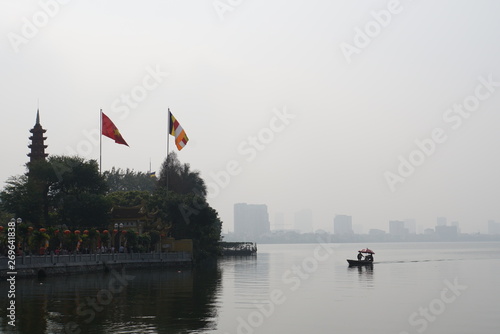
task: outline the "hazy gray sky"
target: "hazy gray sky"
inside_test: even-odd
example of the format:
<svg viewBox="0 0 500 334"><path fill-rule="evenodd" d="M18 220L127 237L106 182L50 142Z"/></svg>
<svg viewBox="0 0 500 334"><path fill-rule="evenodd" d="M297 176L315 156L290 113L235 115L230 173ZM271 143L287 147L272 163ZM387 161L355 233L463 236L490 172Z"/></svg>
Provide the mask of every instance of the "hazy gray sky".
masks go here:
<svg viewBox="0 0 500 334"><path fill-rule="evenodd" d="M314 228L332 230L334 214L352 214L354 224L363 224L366 233L370 227L388 230L388 221L414 218L423 227L434 227L437 216L446 216L449 221L459 221L463 232L486 232L487 219L500 220L498 201L500 161L499 105L500 101L500 1L417 1L237 0L159 1L47 0L33 1L4 0L0 2L1 112L1 152L0 181L23 173L27 159L29 130L34 125L38 99L42 126L47 129L48 154L78 154L89 159L98 159L99 108L110 117L118 127L130 148L103 137L103 169L117 167L148 171L150 158L156 171L166 155L167 111L169 107L191 139L178 158L200 171L209 186L210 204L220 213L225 231L233 229L233 203L241 202L268 205L272 226L276 212L283 212L290 228L295 212L309 207L313 212Z"/></svg>

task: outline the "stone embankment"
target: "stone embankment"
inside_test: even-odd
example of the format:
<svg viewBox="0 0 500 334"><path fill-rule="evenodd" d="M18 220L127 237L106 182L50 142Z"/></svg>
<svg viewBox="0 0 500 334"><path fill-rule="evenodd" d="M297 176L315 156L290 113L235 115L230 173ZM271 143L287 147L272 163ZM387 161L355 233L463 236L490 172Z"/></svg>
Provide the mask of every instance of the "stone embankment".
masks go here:
<svg viewBox="0 0 500 334"><path fill-rule="evenodd" d="M11 267L13 261L8 261L7 257L0 257L0 278L4 278L14 274L17 278L32 277L37 277L42 278L46 276L65 275L96 272L122 268L131 269L161 267L188 267L192 265L192 257L191 253L185 252L170 252L166 253L136 253L86 254L27 256L18 256L15 261L15 265Z"/></svg>

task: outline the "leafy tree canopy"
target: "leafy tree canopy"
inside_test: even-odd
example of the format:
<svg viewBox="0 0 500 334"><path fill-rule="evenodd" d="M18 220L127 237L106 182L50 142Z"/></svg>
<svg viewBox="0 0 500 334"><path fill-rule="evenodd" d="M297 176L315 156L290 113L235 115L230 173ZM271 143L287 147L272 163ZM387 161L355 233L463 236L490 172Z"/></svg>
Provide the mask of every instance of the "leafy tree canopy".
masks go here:
<svg viewBox="0 0 500 334"><path fill-rule="evenodd" d="M158 186L179 194L195 194L198 196L205 198L207 193L207 189L204 181L201 177L199 171L192 171L189 164L185 163L183 164L179 161L175 152L170 152L162 165L158 182Z"/></svg>
<svg viewBox="0 0 500 334"><path fill-rule="evenodd" d="M219 217L217 211L210 207L203 197L192 194L179 194L159 188L151 199L150 206L157 209L161 219L167 223L171 224L170 235L176 239L193 239L193 243L195 254L195 258L204 258L210 255L218 255L219 243L221 236L222 222Z"/></svg>
<svg viewBox="0 0 500 334"><path fill-rule="evenodd" d="M159 179L151 178L148 173L135 172L128 169L124 171L114 168L101 177L96 160L85 160L79 157L51 156L46 160L27 164L28 171L23 175L10 178L0 196L0 211L7 215L22 217L24 221L32 223L36 226L65 225L69 227L102 227L108 225L108 213L112 205L123 206L132 206L146 204L150 212L155 212L161 220L148 233L148 240L136 239L137 243L146 249L157 243L160 237L157 226L170 227L168 234L177 239L192 239L196 259L218 254L222 223L216 210L210 207L206 200L207 189L199 171L192 171L189 164L182 164L178 159L176 153L170 153L162 165Z"/></svg>
<svg viewBox="0 0 500 334"><path fill-rule="evenodd" d="M147 204L150 200L152 196L150 192L146 191L115 191L117 192L112 192L108 194L107 198L111 201L112 205L121 206L129 206L127 207L136 206L142 204Z"/></svg>
<svg viewBox="0 0 500 334"><path fill-rule="evenodd" d="M104 179L99 174L97 161L93 160L87 161L80 157L58 156L51 156L45 161L39 161L27 164L28 170L24 175L10 178L5 188L0 194L2 209L38 226L66 224L68 226L101 226L107 223L107 213L110 207L110 203L105 197L108 188Z"/></svg>
<svg viewBox="0 0 500 334"><path fill-rule="evenodd" d="M103 175L108 185L110 192L123 191L147 191L151 192L155 189L157 180L156 177L152 177L147 173L139 172L135 172L129 169L123 170L119 168L117 170L114 166L110 171L105 171Z"/></svg>

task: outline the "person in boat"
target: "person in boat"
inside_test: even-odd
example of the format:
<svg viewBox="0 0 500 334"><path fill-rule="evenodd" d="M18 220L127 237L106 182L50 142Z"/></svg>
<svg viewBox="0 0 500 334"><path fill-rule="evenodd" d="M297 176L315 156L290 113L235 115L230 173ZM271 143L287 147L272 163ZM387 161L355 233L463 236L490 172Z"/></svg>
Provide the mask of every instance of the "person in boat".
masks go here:
<svg viewBox="0 0 500 334"><path fill-rule="evenodd" d="M366 260L372 262L373 262L373 256L374 255L370 254L366 256L365 259Z"/></svg>
<svg viewBox="0 0 500 334"><path fill-rule="evenodd" d="M358 261L361 261L363 259L363 255L362 255L361 251L359 251L357 257Z"/></svg>

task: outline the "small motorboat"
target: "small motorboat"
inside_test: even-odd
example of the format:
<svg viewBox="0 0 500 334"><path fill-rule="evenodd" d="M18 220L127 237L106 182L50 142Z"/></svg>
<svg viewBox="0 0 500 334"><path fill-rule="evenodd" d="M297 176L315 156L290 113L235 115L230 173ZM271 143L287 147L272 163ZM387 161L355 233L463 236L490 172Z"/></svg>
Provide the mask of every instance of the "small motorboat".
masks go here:
<svg viewBox="0 0 500 334"><path fill-rule="evenodd" d="M369 266L373 265L373 254L375 254L372 250L368 248L365 248L358 251L358 252L362 254L369 254L363 257L365 258L361 260L358 254L358 260L346 259L349 264L349 266L364 266L368 265Z"/></svg>
<svg viewBox="0 0 500 334"><path fill-rule="evenodd" d="M357 260L347 259L347 261L349 264L349 266L371 266L373 265L373 261L361 260Z"/></svg>

